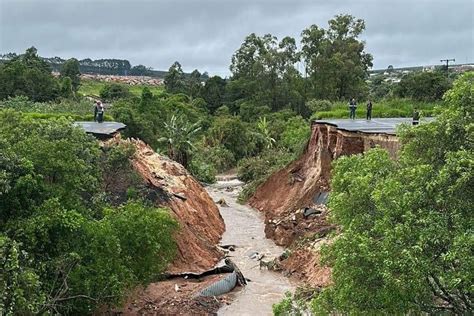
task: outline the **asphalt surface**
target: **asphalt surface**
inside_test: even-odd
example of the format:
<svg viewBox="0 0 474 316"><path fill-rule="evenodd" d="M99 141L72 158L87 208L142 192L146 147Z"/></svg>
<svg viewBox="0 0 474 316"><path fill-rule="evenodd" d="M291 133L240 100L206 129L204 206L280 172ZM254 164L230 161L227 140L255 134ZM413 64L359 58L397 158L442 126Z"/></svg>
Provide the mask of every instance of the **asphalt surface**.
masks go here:
<svg viewBox="0 0 474 316"><path fill-rule="evenodd" d="M125 124L117 122L101 122L103 123L93 122L80 121L73 123L76 125L81 127L86 131L84 132L99 135L112 135L118 131L125 128L126 126Z"/></svg>
<svg viewBox="0 0 474 316"><path fill-rule="evenodd" d="M332 119L316 120L312 122L319 124L328 124L336 126L339 129L349 131L369 133L382 133L395 135L397 127L402 124L412 124L412 118L373 118L372 120L358 119L353 120L351 119ZM420 120L420 124L426 123L431 121L435 118L424 118Z"/></svg>

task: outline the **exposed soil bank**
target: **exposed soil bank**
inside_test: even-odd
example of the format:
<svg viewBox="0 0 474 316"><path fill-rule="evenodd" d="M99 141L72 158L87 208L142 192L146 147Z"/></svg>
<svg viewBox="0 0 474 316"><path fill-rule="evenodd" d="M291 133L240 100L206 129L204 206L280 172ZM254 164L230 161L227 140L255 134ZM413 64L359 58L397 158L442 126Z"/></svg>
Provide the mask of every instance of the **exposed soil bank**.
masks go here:
<svg viewBox="0 0 474 316"><path fill-rule="evenodd" d="M330 182L331 164L333 160L341 156L361 153L378 145L388 150L394 158L399 147L398 138L392 135L378 134L369 134L357 132L349 132L338 129L331 125L313 123L311 136L304 152L300 158L271 176L259 187L253 197L249 200L249 204L264 213L267 225L266 230L267 236L275 240L278 244L287 246L302 234L295 234L292 226L284 227L272 224L297 210L306 207L311 207L314 197L320 192L330 191Z"/></svg>
<svg viewBox="0 0 474 316"><path fill-rule="evenodd" d="M272 315L272 304L279 302L284 296L285 292L294 288L296 282L289 279L281 273L261 268L257 256L264 254L263 261L268 261L281 255L284 249L276 245L273 241L266 238L264 232L264 219L262 214L247 206L238 204L236 200L242 183L228 176L226 181L221 181L207 188L208 192L215 201L224 199L227 205L218 207L227 226L221 242L222 245L235 245L235 251L228 253L247 279L251 280L246 287L237 289L228 295L232 303L221 308L217 314L221 315Z"/></svg>
<svg viewBox="0 0 474 316"><path fill-rule="evenodd" d="M169 266L166 272L170 274L180 274L189 272L199 274L214 268L223 257L225 253L217 247L225 228L224 222L215 203L200 183L190 175L184 167L169 159L154 152L151 148L141 141L137 140L122 140L118 137L106 142L107 147L122 143L131 144L135 149L135 153L131 160L133 168L137 173L140 179L140 194L158 207L165 207L169 209L171 214L179 223L179 230L176 234L177 252L175 259ZM170 280L152 283L143 288L135 289L129 296L122 309L111 311L112 314L140 315L206 315L210 313L215 313L221 304L226 298L222 296L218 299L202 297L196 298L196 293L226 275L220 274L195 279L175 278ZM127 183L129 177L125 177L119 172L106 181L114 188L108 188L119 196L124 196L131 183Z"/></svg>
<svg viewBox="0 0 474 316"><path fill-rule="evenodd" d="M386 149L394 159L399 148L398 137L391 135L344 131L328 124L321 124L313 122L311 136L303 154L295 161L272 175L261 185L257 189L249 204L262 212L265 217L265 228L266 236L273 239L277 244L289 247L291 251L289 258L283 261L282 265L288 273L296 275L302 280L314 286L327 286L330 282L330 269L321 265L319 250L322 244L329 242L327 234L336 228L328 223L327 216L328 210L323 206L314 205L314 198L321 192L330 192L331 162L341 156L362 153L376 146ZM317 215L305 216L303 211L308 208L318 209Z"/></svg>
<svg viewBox="0 0 474 316"><path fill-rule="evenodd" d="M157 201L158 205L168 207L180 224L180 230L176 237L178 248L178 253L176 258L168 269L168 273L197 272L202 272L212 268L222 259L223 255L216 247L225 229L224 222L216 205L199 182L191 176L183 166L163 156L156 154L151 148L140 141L135 141L136 152L132 162L135 169L151 188L160 188L170 197L164 201Z"/></svg>

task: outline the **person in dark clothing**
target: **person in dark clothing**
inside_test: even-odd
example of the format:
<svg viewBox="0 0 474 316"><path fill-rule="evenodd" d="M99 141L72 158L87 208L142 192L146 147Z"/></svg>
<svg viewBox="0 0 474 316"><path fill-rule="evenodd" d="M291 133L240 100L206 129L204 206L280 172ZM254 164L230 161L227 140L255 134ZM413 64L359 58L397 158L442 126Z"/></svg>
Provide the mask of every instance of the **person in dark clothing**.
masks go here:
<svg viewBox="0 0 474 316"><path fill-rule="evenodd" d="M355 119L355 115L357 106L357 104L354 98L353 97L349 103L350 117L350 119Z"/></svg>
<svg viewBox="0 0 474 316"><path fill-rule="evenodd" d="M370 99L369 99L367 103L367 111L366 118L367 120L371 120L372 114L372 103Z"/></svg>
<svg viewBox="0 0 474 316"><path fill-rule="evenodd" d="M413 114L413 118L412 125L418 125L419 123L420 118L420 114L418 110L415 107Z"/></svg>
<svg viewBox="0 0 474 316"><path fill-rule="evenodd" d="M99 105L99 101L96 101L94 105L94 122L98 121L97 120L98 111Z"/></svg>
<svg viewBox="0 0 474 316"><path fill-rule="evenodd" d="M102 123L103 121L104 112L104 108L101 102L98 103L97 115L97 119L98 123Z"/></svg>
<svg viewBox="0 0 474 316"><path fill-rule="evenodd" d="M413 117L412 124L414 125L418 125L419 123L420 118L420 114L418 110L418 109L415 108L413 112Z"/></svg>

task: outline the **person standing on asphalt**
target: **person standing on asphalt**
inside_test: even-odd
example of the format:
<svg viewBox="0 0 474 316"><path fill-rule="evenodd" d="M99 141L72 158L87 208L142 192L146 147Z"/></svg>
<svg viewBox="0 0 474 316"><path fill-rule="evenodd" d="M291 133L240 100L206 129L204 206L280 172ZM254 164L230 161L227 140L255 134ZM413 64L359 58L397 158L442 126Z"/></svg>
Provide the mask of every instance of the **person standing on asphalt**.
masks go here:
<svg viewBox="0 0 474 316"><path fill-rule="evenodd" d="M357 104L354 98L353 97L349 103L350 117L350 119L355 119L355 115L357 106Z"/></svg>
<svg viewBox="0 0 474 316"><path fill-rule="evenodd" d="M94 122L97 122L97 118L99 107L99 102L101 101L96 100L94 106Z"/></svg>
<svg viewBox="0 0 474 316"><path fill-rule="evenodd" d="M367 103L367 109L366 118L367 120L371 120L372 114L372 103L370 99L369 99Z"/></svg>
<svg viewBox="0 0 474 316"><path fill-rule="evenodd" d="M419 123L420 118L420 114L418 110L418 109L415 108L413 114L413 118L412 125L418 125Z"/></svg>
<svg viewBox="0 0 474 316"><path fill-rule="evenodd" d="M103 105L99 100L98 104L97 115L97 119L98 123L102 123L103 121L104 111L104 107Z"/></svg>

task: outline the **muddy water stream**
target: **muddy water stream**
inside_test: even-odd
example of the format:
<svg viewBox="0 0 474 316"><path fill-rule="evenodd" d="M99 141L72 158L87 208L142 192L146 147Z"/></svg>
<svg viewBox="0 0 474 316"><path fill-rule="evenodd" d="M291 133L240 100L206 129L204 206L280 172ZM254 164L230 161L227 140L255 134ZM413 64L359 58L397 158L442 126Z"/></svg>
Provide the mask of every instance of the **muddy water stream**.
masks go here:
<svg viewBox="0 0 474 316"><path fill-rule="evenodd" d="M231 244L236 246L235 251L228 253L240 269L245 277L251 280L247 286L230 294L233 300L231 304L223 307L219 310L218 315L272 315L272 304L279 302L284 297L285 291L293 291L296 284L294 280L284 277L281 273L260 269L255 253L264 254L263 261L270 260L280 255L284 249L274 244L272 240L265 238L264 229L264 219L262 214L245 205L238 204L236 200L241 187L242 183L235 179L221 177L217 183L208 187L207 190L212 198L216 201L223 198L229 206L225 207L219 206L220 211L225 222L226 230L221 241L222 245Z"/></svg>

